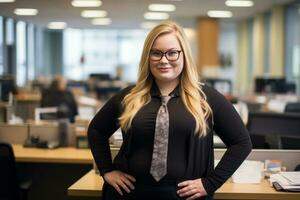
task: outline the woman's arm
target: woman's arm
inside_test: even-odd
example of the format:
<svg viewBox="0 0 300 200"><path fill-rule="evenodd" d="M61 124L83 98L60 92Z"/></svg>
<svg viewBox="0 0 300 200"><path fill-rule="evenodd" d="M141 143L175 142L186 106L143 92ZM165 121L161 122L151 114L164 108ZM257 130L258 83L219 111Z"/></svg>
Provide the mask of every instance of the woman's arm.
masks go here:
<svg viewBox="0 0 300 200"><path fill-rule="evenodd" d="M114 170L109 144L109 139L112 134L119 128L119 123L118 119L122 111L122 106L121 106L123 98L127 95L132 87L127 87L114 96L108 100L105 104L97 113L94 117L89 125L88 130L88 138L90 146L94 159L99 170L102 176L107 172Z"/></svg>
<svg viewBox="0 0 300 200"><path fill-rule="evenodd" d="M121 113L121 104L124 97L129 91L130 87L128 87L110 99L101 109L95 116L91 122L88 129L88 137L92 153L97 166L101 174L106 182L116 189L117 192L121 195L123 195L123 191L129 192L135 188L132 182L135 182L135 178L132 176L114 168L111 155L109 144L109 139L112 134L119 128L119 123L118 119Z"/></svg>
<svg viewBox="0 0 300 200"><path fill-rule="evenodd" d="M102 176L107 172L114 170L112 162L111 154L109 144L109 139L112 134L119 128L118 121L119 113L117 105L121 103L120 102L119 95L115 95L105 103L105 105L99 110L90 123L88 129L88 138L90 147L96 164Z"/></svg>
<svg viewBox="0 0 300 200"><path fill-rule="evenodd" d="M213 110L213 129L227 146L227 150L214 170L206 177L202 178L202 182L204 187L208 194L211 194L223 184L226 180L232 176L232 175L246 158L251 151L252 147L251 141L248 132L241 119L239 115L236 111L231 103L225 99L225 97L215 90L211 88L206 87L208 99Z"/></svg>

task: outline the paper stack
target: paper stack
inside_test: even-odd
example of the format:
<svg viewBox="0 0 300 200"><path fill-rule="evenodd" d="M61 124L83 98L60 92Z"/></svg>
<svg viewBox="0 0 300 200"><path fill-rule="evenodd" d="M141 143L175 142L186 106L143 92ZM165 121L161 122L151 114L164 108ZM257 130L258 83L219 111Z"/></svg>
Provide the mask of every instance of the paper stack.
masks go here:
<svg viewBox="0 0 300 200"><path fill-rule="evenodd" d="M232 179L234 183L251 183L256 184L260 183L263 178L264 163L259 161L255 161L247 160L242 163L242 164L232 176Z"/></svg>
<svg viewBox="0 0 300 200"><path fill-rule="evenodd" d="M300 171L292 171L288 172L281 172L277 174L272 174L270 177L270 182L274 187L277 190L292 191L296 191L300 192Z"/></svg>

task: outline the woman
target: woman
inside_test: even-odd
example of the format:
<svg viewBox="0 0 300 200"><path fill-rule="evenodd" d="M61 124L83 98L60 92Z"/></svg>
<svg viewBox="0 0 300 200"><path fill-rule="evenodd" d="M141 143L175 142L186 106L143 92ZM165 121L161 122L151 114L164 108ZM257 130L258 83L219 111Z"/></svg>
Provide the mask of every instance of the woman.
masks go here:
<svg viewBox="0 0 300 200"><path fill-rule="evenodd" d="M211 199L214 191L222 185L235 171L251 151L251 144L248 133L235 109L223 96L213 89L200 83L192 57L188 42L182 28L172 21L163 22L152 29L146 39L141 58L138 79L136 85L126 88L110 99L96 115L89 125L88 135L91 149L98 168L105 181L103 192L104 199L207 199ZM123 143L118 154L112 164L108 139L120 126L123 134ZM228 149L214 170L213 131L217 133L226 145Z"/></svg>
<svg viewBox="0 0 300 200"><path fill-rule="evenodd" d="M75 117L78 113L78 110L76 101L73 95L70 91L67 90L67 82L64 78L64 77L60 75L56 75L52 81L48 89L42 92L41 107L58 107L58 111L57 115L51 117L58 118L56 117L61 118L65 118L65 117L69 119L71 123L75 123ZM49 115L47 116L51 118Z"/></svg>

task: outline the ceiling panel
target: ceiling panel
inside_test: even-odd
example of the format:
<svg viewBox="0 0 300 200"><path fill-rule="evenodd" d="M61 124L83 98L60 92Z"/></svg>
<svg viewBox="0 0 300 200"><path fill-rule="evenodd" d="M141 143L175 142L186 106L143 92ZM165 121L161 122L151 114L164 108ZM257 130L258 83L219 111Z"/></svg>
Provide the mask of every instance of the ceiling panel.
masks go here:
<svg viewBox="0 0 300 200"><path fill-rule="evenodd" d="M36 24L42 26L46 26L51 21L65 21L68 27L75 28L139 28L142 21L146 21L143 19L143 15L148 9L148 5L151 3L173 3L177 7L175 12L170 13L170 19L181 21L192 21L196 18L202 16L206 16L206 12L211 9L228 10L233 11L233 18L230 20L237 20L250 17L258 13L266 11L276 4L285 4L292 1L290 0L254 0L255 5L250 8L230 8L225 6L225 1L221 0L185 0L181 1L163 0L102 0L103 4L96 9L106 10L108 13L108 17L112 18L112 24L108 26L95 26L91 24L91 20L83 18L79 15L84 8L76 8L71 5L71 0L17 0L13 3L0 3L0 15L2 16L11 17ZM33 17L22 17L16 16L13 12L15 8L35 8L39 10L38 15Z"/></svg>

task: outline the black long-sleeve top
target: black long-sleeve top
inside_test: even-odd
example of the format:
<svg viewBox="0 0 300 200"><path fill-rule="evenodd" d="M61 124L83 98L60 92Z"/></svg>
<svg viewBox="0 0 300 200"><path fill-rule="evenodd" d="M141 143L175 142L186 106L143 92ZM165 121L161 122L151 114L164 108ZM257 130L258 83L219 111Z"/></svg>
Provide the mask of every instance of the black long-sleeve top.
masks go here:
<svg viewBox="0 0 300 200"><path fill-rule="evenodd" d="M186 109L180 97L179 86L170 94L172 97L167 105L169 113L169 137L167 163L167 175L162 179L179 180L189 180L198 178L202 178L202 182L207 193L211 194L221 186L235 171L251 151L251 143L248 132L238 114L230 103L219 93L211 87L205 85L201 87L207 97L207 100L213 112L212 116L208 121L210 128L209 133L204 137L200 137L194 133L195 125L195 121L193 117ZM91 122L88 129L88 137L92 153L101 175L116 169L121 170L137 178L144 179L151 179L150 168L152 156L156 116L161 103L159 90L154 83L151 89L151 101L140 109L133 119L131 128L126 132L122 131L123 139L123 143L113 163L111 156L109 145L109 138L119 127L118 117L120 116L123 110L121 102L132 87L125 88L107 102L95 116ZM217 166L214 170L213 131L220 137L227 147L227 150Z"/></svg>

